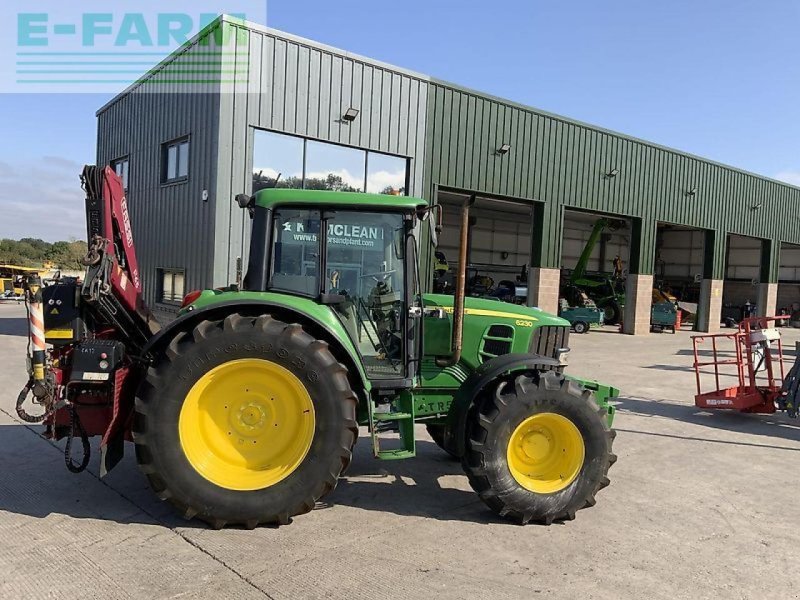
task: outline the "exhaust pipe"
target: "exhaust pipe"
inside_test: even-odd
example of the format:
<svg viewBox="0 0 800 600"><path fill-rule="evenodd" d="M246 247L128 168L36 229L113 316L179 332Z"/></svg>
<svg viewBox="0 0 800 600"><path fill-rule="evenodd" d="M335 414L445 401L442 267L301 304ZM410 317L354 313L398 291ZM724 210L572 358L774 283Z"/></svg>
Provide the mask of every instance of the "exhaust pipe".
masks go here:
<svg viewBox="0 0 800 600"><path fill-rule="evenodd" d="M458 266L458 270L454 294L453 317L451 345L451 355L437 358L436 365L443 368L455 365L461 358L463 338L463 324L468 243L469 237L469 219L470 207L475 203L475 196L473 195L465 199L462 209L462 213L460 237Z"/></svg>

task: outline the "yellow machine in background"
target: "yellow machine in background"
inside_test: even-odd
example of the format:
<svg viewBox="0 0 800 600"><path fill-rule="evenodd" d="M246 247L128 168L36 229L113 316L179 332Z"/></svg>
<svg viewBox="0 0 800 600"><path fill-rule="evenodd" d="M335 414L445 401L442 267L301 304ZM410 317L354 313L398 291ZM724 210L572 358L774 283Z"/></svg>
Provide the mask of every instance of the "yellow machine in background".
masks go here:
<svg viewBox="0 0 800 600"><path fill-rule="evenodd" d="M677 303L678 299L674 295L667 291L657 288L653 288L652 293L652 304L656 304L664 302L669 302L673 304Z"/></svg>
<svg viewBox="0 0 800 600"><path fill-rule="evenodd" d="M35 274L40 274L47 270L43 268L31 267L27 267L5 264L0 264L0 297L22 297L24 292L22 286L25 276Z"/></svg>

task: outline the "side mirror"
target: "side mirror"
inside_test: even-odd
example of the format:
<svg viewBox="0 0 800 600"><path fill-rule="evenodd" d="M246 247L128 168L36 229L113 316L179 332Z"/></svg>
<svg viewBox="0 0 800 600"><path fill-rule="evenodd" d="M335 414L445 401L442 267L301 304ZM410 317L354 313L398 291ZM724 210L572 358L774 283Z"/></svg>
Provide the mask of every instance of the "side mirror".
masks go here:
<svg viewBox="0 0 800 600"><path fill-rule="evenodd" d="M253 220L255 212L254 209L255 196L249 196L246 194L239 194L235 196L235 201L240 208L248 210L249 216Z"/></svg>
<svg viewBox="0 0 800 600"><path fill-rule="evenodd" d="M246 194L239 194L235 196L235 201L241 209L251 208L254 202L254 197L249 196Z"/></svg>
<svg viewBox="0 0 800 600"><path fill-rule="evenodd" d="M442 230L441 222L442 218L442 209L441 205L434 205L430 206L424 207L417 211L417 216L420 221L427 221L429 226L430 241L433 248L438 247L438 236ZM434 210L437 213L434 215Z"/></svg>

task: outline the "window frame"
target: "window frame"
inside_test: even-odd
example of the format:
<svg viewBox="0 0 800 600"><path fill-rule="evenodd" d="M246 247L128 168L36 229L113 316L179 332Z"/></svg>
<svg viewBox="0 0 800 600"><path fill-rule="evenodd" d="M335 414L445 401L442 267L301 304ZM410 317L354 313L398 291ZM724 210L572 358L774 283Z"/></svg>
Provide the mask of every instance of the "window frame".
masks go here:
<svg viewBox="0 0 800 600"><path fill-rule="evenodd" d="M130 155L126 154L110 161L109 165L122 180L123 182L123 189L127 192L129 188L130 178ZM117 165L122 165L120 164L127 163L127 173L125 177L117 173Z"/></svg>
<svg viewBox="0 0 800 600"><path fill-rule="evenodd" d="M422 321L408 317L408 308L421 302L421 290L416 290L419 274L415 260L419 257L413 226L413 215L402 209L389 210L367 205L361 211L354 207L341 207L333 205L315 205L288 203L278 205L265 214L267 226L265 244L267 248L265 257L266 267L264 291L278 293L322 302L326 296L334 296L327 293L328 243L328 220L343 212L374 212L384 214L395 214L401 217L405 229L403 237L404 243L402 262L404 274L402 279L403 291L402 296L405 307L402 314L403 330L403 351L402 372L390 377L367 376L374 387L391 387L394 382L402 382L403 386L410 385L410 380L417 372L417 363L421 354L422 337L421 333ZM305 294L296 290L288 290L272 285L276 247L273 237L277 221L276 217L280 210L299 210L318 211L321 225L316 245L319 258L317 281L319 291L314 295ZM364 355L356 342L352 339L356 353L364 363ZM343 324L340 312L333 310L338 321Z"/></svg>
<svg viewBox="0 0 800 600"><path fill-rule="evenodd" d="M157 303L172 306L179 306L186 294L186 268L162 267L156 268L157 278ZM177 300L165 298L164 278L167 274L171 274L173 292L172 296L175 297L174 288L175 290L175 275L183 275L183 288L182 292Z"/></svg>
<svg viewBox="0 0 800 600"><path fill-rule="evenodd" d="M161 144L161 186L173 185L188 182L190 175L191 141L191 135L186 135L166 141ZM180 148L185 144L187 149L186 170L186 175L179 175L181 163L180 157L181 155ZM175 160L175 177L169 178L169 155L171 147L176 149Z"/></svg>
<svg viewBox="0 0 800 600"><path fill-rule="evenodd" d="M327 243L327 233L323 231L324 215L324 209L319 207L304 205L287 205L275 206L271 212L269 223L269 238L271 242L266 259L267 267L265 291L269 291L318 300L322 292L323 282L321 271L324 259L322 250ZM274 285L273 280L275 273L275 266L277 243L276 228L281 211L290 211L293 210L304 210L310 213L315 212L319 213L320 232L317 236L316 248L319 259L317 268L318 272L316 279L317 289L313 294L307 294L297 290L293 290Z"/></svg>
<svg viewBox="0 0 800 600"><path fill-rule="evenodd" d="M255 137L261 132L298 139L302 141L301 171L302 189L306 189L306 177L308 170L308 159L307 142L313 142L346 148L359 151L364 153L363 192L357 193L367 193L368 185L370 155L379 155L403 160L405 164L405 172L403 196L410 196L412 157L405 155L383 152L364 147L341 143L316 137L295 134L273 129L251 126L252 134L249 141L250 161L250 169L251 175L255 167ZM252 187L252 175L249 183Z"/></svg>

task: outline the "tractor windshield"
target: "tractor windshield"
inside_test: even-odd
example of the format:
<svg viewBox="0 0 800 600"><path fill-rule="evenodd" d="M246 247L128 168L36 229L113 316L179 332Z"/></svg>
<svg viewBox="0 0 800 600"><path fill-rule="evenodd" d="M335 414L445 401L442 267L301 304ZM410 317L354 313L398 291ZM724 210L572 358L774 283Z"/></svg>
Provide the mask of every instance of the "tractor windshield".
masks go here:
<svg viewBox="0 0 800 600"><path fill-rule="evenodd" d="M337 211L327 222L326 292L345 296L345 301L337 305L336 309L363 357L365 368L370 378L395 378L404 375L405 315L404 222L401 214L346 211Z"/></svg>

